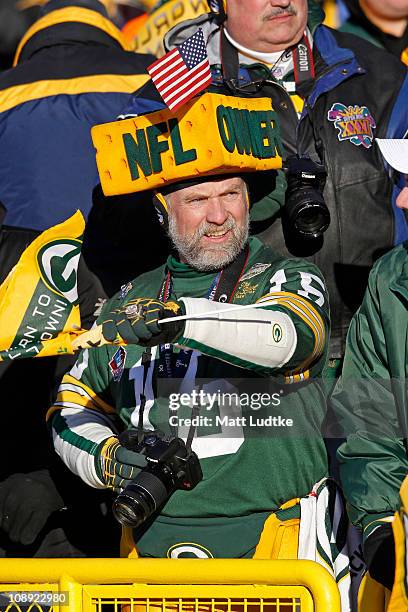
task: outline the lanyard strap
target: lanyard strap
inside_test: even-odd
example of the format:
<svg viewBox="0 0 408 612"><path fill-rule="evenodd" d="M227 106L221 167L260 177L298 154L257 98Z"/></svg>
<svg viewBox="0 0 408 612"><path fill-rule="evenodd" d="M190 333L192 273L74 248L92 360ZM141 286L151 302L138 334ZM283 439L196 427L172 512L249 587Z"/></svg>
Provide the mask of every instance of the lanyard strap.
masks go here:
<svg viewBox="0 0 408 612"><path fill-rule="evenodd" d="M216 275L212 282L206 296L208 300L229 303L233 297L240 279L246 267L249 256L249 246L247 245L240 253L234 261ZM159 347L159 368L158 375L170 378L183 378L189 364L192 352L189 350L181 350L176 359L174 359L172 344L166 344ZM171 295L173 285L170 271L167 270L164 281L158 294L158 298L163 301L167 301Z"/></svg>

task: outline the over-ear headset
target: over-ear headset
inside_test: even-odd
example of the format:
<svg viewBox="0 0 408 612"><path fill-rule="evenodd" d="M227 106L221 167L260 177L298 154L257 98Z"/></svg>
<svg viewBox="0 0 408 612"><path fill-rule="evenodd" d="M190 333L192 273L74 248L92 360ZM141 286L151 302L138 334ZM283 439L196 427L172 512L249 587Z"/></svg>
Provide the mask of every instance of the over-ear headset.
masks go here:
<svg viewBox="0 0 408 612"><path fill-rule="evenodd" d="M216 16L216 21L220 24L226 20L227 14L227 0L207 0L208 5L211 13Z"/></svg>

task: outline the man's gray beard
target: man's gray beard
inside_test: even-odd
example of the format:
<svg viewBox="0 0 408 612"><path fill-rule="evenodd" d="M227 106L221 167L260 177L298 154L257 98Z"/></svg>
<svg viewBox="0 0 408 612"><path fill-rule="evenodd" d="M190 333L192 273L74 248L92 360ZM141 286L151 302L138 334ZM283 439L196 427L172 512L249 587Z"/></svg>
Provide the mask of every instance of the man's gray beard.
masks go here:
<svg viewBox="0 0 408 612"><path fill-rule="evenodd" d="M238 227L233 218L229 216L226 222L221 226L204 222L190 237L183 236L179 233L175 219L170 213L169 217L168 234L181 258L191 267L199 271L209 271L218 270L224 268L234 260L244 247L248 240L249 232L249 212L247 214L242 227ZM200 247L199 242L204 235L213 231L227 231L231 229L231 235L227 244L213 245L206 248Z"/></svg>

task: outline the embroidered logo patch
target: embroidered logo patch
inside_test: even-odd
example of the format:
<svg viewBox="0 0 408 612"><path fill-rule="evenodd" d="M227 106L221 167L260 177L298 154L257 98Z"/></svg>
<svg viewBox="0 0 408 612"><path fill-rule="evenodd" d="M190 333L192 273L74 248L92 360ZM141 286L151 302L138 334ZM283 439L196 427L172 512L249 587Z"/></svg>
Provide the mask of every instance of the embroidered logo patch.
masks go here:
<svg viewBox="0 0 408 612"><path fill-rule="evenodd" d="M270 264L260 263L256 263L240 278L240 282L251 279L252 278L262 273L272 265Z"/></svg>
<svg viewBox="0 0 408 612"><path fill-rule="evenodd" d="M245 281L241 282L238 289L235 294L235 298L242 299L247 295L255 293L258 286L258 284L252 285L249 282Z"/></svg>
<svg viewBox="0 0 408 612"><path fill-rule="evenodd" d="M374 119L366 106L346 106L341 103L335 103L329 111L327 116L328 120L333 122L338 131L338 140L343 141L348 140L352 143L357 146L361 145L365 148L370 148L374 137L373 130L376 126Z"/></svg>
<svg viewBox="0 0 408 612"><path fill-rule="evenodd" d="M123 347L119 347L109 362L109 367L113 377L114 382L119 382L122 376L124 368L126 357L126 351Z"/></svg>

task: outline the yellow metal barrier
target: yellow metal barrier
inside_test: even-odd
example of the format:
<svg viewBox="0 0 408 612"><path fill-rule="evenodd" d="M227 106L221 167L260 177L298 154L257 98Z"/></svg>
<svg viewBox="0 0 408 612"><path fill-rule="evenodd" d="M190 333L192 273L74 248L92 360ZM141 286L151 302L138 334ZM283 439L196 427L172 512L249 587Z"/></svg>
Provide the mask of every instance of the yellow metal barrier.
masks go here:
<svg viewBox="0 0 408 612"><path fill-rule="evenodd" d="M335 581L325 569L313 561L190 559L0 559L0 592L11 594L7 597L0 596L0 612L340 612L339 594Z"/></svg>

